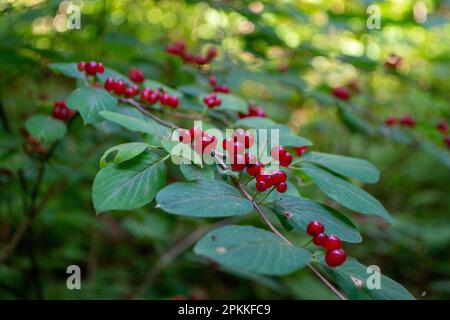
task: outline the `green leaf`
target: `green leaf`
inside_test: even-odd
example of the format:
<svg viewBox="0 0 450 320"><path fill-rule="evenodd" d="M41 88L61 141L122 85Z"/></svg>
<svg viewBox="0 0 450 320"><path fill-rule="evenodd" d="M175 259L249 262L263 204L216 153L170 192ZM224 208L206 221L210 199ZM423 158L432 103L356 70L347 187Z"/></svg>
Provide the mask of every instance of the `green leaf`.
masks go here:
<svg viewBox="0 0 450 320"><path fill-rule="evenodd" d="M77 63L53 63L48 66L54 71L59 72L67 76L78 79L82 80L86 80L86 77L84 72L82 72L78 71L77 67Z"/></svg>
<svg viewBox="0 0 450 320"><path fill-rule="evenodd" d="M122 114L116 112L104 111L99 114L105 119L114 122L122 126L131 131L146 133L157 136L161 138L166 138L170 137L171 131L170 129L164 126L149 118L145 120Z"/></svg>
<svg viewBox="0 0 450 320"><path fill-rule="evenodd" d="M137 208L145 205L152 201L158 191L164 186L166 174L166 166L159 156L151 152L146 152L129 161L123 163L110 165L101 169L96 176L94 182L92 195L95 209L98 213L110 210L127 210Z"/></svg>
<svg viewBox="0 0 450 320"><path fill-rule="evenodd" d="M247 117L238 120L234 123L234 127L238 128L242 127L247 128L255 128L253 129L267 128L277 124L274 121L269 118L261 117Z"/></svg>
<svg viewBox="0 0 450 320"><path fill-rule="evenodd" d="M217 97L221 99L222 101L220 106L213 110L229 110L233 111L246 113L247 111L247 102L239 97L232 94L229 94L217 93ZM200 95L199 98L202 104L203 104L203 98L207 95Z"/></svg>
<svg viewBox="0 0 450 320"><path fill-rule="evenodd" d="M196 152L189 145L176 141L170 141L162 140L161 143L164 149L171 155L171 159L174 164L180 164L185 163L187 164L191 163L199 165L201 167L203 166L202 157Z"/></svg>
<svg viewBox="0 0 450 320"><path fill-rule="evenodd" d="M327 196L348 208L358 212L370 215L376 215L385 219L388 223L392 223L392 219L379 201L362 189L356 186L344 179L332 173L313 164L307 163L303 163L303 170L312 178L315 183Z"/></svg>
<svg viewBox="0 0 450 320"><path fill-rule="evenodd" d="M153 90L163 89L165 91L169 94L172 95L179 97L182 97L183 95L181 92L168 86L153 80L148 79L143 82L144 86L148 87Z"/></svg>
<svg viewBox="0 0 450 320"><path fill-rule="evenodd" d="M118 164L129 160L134 158L146 150L150 146L146 143L138 142L134 142L132 143L128 143L122 144L109 148L103 155L100 160L100 167L105 167L107 164L106 158L113 152L118 151L113 160L113 163Z"/></svg>
<svg viewBox="0 0 450 320"><path fill-rule="evenodd" d="M290 129L286 125L275 123L271 119L258 117L249 117L247 118L240 119L234 123L234 127L240 127L258 129L268 129L268 141L271 141L271 133L270 129L278 130L279 144L285 146L293 146L297 147L306 146L310 146L314 144L311 141L305 138L292 133Z"/></svg>
<svg viewBox="0 0 450 320"><path fill-rule="evenodd" d="M194 252L199 255L207 257L226 267L253 273L265 275L283 275L291 273L305 266L310 261L310 253L303 249L288 244L271 232L250 226L239 226L234 225L223 227L210 232L195 245Z"/></svg>
<svg viewBox="0 0 450 320"><path fill-rule="evenodd" d="M373 270L368 273L368 267L359 263L358 261L350 257L343 265L333 268L328 267L322 258L321 264L323 268L329 275L339 286L350 299L356 299L391 300L413 300L415 299L403 286L386 276L380 274L380 289L373 288L369 289L368 284L373 284L372 280L368 280L368 278L374 279L375 276Z"/></svg>
<svg viewBox="0 0 450 320"><path fill-rule="evenodd" d="M78 111L83 119L84 123L88 124L102 121L103 119L99 113L102 111L114 111L117 109L118 105L117 99L111 95L105 90L100 88L86 87L76 89L67 99L66 102L68 107Z"/></svg>
<svg viewBox="0 0 450 320"><path fill-rule="evenodd" d="M97 74L96 77L103 83L105 82L108 77L112 77L115 81L121 80L127 84L129 85L133 85L134 84L128 77L113 69L106 67L104 72L100 74Z"/></svg>
<svg viewBox="0 0 450 320"><path fill-rule="evenodd" d="M350 111L345 107L344 107L340 104L338 104L338 114L342 121L348 128L350 131L355 132L361 132L370 135L374 133L374 130L372 126L367 122L361 118L354 112Z"/></svg>
<svg viewBox="0 0 450 320"><path fill-rule="evenodd" d="M368 161L361 159L337 155L315 152L307 152L300 160L300 162L311 162L327 168L328 169L334 172L360 181L366 183L376 183L379 179L380 174L378 169Z"/></svg>
<svg viewBox="0 0 450 320"><path fill-rule="evenodd" d="M166 187L159 192L156 198L158 205L165 211L173 214L200 217L220 217L242 215L249 213L252 209L252 203L248 200L242 197L238 190L226 183L215 180L200 180L193 182L181 182L172 184Z"/></svg>
<svg viewBox="0 0 450 320"><path fill-rule="evenodd" d="M28 119L25 125L28 132L38 141L42 143L49 143L49 144L61 139L65 136L67 130L65 124L60 120L55 119L49 116L41 115L35 115Z"/></svg>
<svg viewBox="0 0 450 320"><path fill-rule="evenodd" d="M196 165L190 164L180 164L180 169L183 175L186 179L190 181L195 180L209 180L214 179L214 167L212 166L203 166L203 168L200 167Z"/></svg>
<svg viewBox="0 0 450 320"><path fill-rule="evenodd" d="M359 243L362 239L360 234L353 222L343 214L332 208L302 197L296 197L287 195L283 195L268 206L275 208L274 209L281 221L294 229L306 231L307 225L312 221L316 220L321 222L325 227L327 233L336 235L341 238L341 240L353 243Z"/></svg>

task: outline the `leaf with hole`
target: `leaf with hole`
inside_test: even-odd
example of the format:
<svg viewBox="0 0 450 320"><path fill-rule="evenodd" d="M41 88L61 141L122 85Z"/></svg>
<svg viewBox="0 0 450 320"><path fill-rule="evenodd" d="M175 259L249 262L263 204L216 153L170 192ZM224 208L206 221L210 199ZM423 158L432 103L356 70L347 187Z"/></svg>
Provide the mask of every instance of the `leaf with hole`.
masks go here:
<svg viewBox="0 0 450 320"><path fill-rule="evenodd" d="M146 150L150 146L146 143L138 142L128 143L122 144L109 148L103 155L100 160L100 167L105 167L107 164L107 158L111 153L117 152L114 157L112 161L113 163L118 164L129 160L134 158Z"/></svg>

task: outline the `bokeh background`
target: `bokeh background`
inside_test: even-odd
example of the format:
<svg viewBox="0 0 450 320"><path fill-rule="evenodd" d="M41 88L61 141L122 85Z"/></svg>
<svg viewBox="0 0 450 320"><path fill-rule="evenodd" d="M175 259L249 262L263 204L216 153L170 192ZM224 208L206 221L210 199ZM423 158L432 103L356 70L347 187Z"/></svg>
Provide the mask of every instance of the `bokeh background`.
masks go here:
<svg viewBox="0 0 450 320"><path fill-rule="evenodd" d="M380 183L368 186L367 190L381 201L396 221L389 227L376 219L352 216L363 234L363 243L345 248L365 265L378 264L384 273L402 284L420 299L450 299L450 204L449 200L450 156L442 133L436 130L436 122L450 119L450 1L425 0L365 1L324 0L242 1L173 1L91 0L70 2L81 8L81 30L66 30L68 1L0 0L0 99L3 125L0 131L0 252L24 221L21 188L16 172L22 171L26 180L33 181L38 173L38 163L23 151L25 139L20 133L27 118L36 113L51 113L53 101L66 98L74 88L74 80L52 73L48 63L95 59L126 74L131 66L140 67L148 78L185 90L198 90L205 85L197 70L168 55L163 49L173 41L184 40L193 51L202 52L214 44L220 52L212 67L220 82L227 83L233 92L264 107L269 117L289 125L296 132L315 141L314 150L365 158L380 168L382 174ZM130 140L133 135L113 126L84 126L78 118L48 164L40 197L44 201L38 213L9 259L0 265L0 298L106 299L129 298L169 299L176 298L245 298L334 299L333 295L306 269L281 278L254 277L226 272L197 257L187 248L165 266L157 263L179 240L212 221L177 217L158 211L152 204L140 210L95 215L91 202L91 188L100 157L107 148ZM82 290L67 290L66 285L66 267L74 263L82 268ZM386 117L412 115L417 123L416 128L388 127L383 123ZM369 30L366 26L369 5L377 5L381 12L381 30ZM340 102L330 95L330 88L353 84L353 98L348 102ZM403 61L396 71L385 67L385 61L392 52L401 57ZM301 192L317 199L326 200L316 188L306 186ZM175 168L169 172L172 180L180 177ZM300 233L297 241L305 241Z"/></svg>

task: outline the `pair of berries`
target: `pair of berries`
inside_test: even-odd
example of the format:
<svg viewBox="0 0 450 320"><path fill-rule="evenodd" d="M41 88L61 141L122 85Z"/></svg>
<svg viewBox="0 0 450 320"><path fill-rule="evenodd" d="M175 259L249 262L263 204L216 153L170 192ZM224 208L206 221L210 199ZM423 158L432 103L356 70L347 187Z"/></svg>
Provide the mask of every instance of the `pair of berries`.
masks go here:
<svg viewBox="0 0 450 320"><path fill-rule="evenodd" d="M238 114L239 118L256 117L266 117L266 113L262 107L254 105L255 104L250 104L248 107L247 113L243 113L239 112Z"/></svg>
<svg viewBox="0 0 450 320"><path fill-rule="evenodd" d="M281 166L283 166L287 167L292 163L293 157L283 146L275 146L271 148L271 156L274 160L278 160Z"/></svg>
<svg viewBox="0 0 450 320"><path fill-rule="evenodd" d="M347 257L346 252L342 248L342 242L338 236L332 235L327 235L324 233L325 229L323 225L318 221L311 221L307 226L307 234L313 237L313 242L318 246L322 246L326 250L325 261L328 266L332 267L336 267L344 263Z"/></svg>
<svg viewBox="0 0 450 320"><path fill-rule="evenodd" d="M166 47L166 52L173 55L178 56L182 58L183 62L187 64L192 63L199 65L203 65L208 64L216 57L218 52L216 47L210 47L205 56L199 55L193 55L188 52L185 42L180 40Z"/></svg>
<svg viewBox="0 0 450 320"><path fill-rule="evenodd" d="M62 100L54 102L54 106L52 112L52 117L56 119L59 119L65 122L66 121L70 120L72 118L76 115L76 111L67 107L66 102Z"/></svg>
<svg viewBox="0 0 450 320"><path fill-rule="evenodd" d="M179 104L179 98L176 96L172 96L167 93L168 92L163 92L162 90L156 91L158 90L153 90L147 87L145 87L141 92L140 98L142 102L148 102L149 104L153 104L157 102L158 101L163 105L165 106L169 106L173 108L177 108Z"/></svg>
<svg viewBox="0 0 450 320"><path fill-rule="evenodd" d="M208 108L211 109L221 105L222 101L220 98L219 99L215 93L211 93L204 97L203 101Z"/></svg>
<svg viewBox="0 0 450 320"><path fill-rule="evenodd" d="M206 132L195 126L188 130L184 129L178 129L179 137L179 141L185 144L193 145L195 151L202 151L199 153L203 153L208 147L208 151L214 150L217 145L217 141L215 136Z"/></svg>
<svg viewBox="0 0 450 320"><path fill-rule="evenodd" d="M385 67L391 70L395 70L399 68L402 62L402 58L399 56L395 54L391 53L389 57L386 59L384 63Z"/></svg>
<svg viewBox="0 0 450 320"><path fill-rule="evenodd" d="M104 70L104 66L102 63L93 61L87 62L82 61L77 64L77 69L80 71L84 71L86 74L94 76L98 73L103 73L105 69Z"/></svg>
<svg viewBox="0 0 450 320"><path fill-rule="evenodd" d="M278 192L282 193L286 192L287 188L287 182L286 184L287 177L286 173L282 170L276 170L270 173L263 171L263 165L258 169L258 162L252 167L247 169L247 172L252 176L257 169L260 172L256 176L256 189L260 192L265 192L268 188L275 187Z"/></svg>
<svg viewBox="0 0 450 320"><path fill-rule="evenodd" d="M385 124L388 126L394 126L397 124L399 124L405 127L410 127L412 128L416 126L416 120L411 116L407 115L400 118L399 119L393 116L391 116L385 119Z"/></svg>
<svg viewBox="0 0 450 320"><path fill-rule="evenodd" d="M208 81L211 86L213 87L213 91L216 92L225 93L229 93L230 91L230 89L228 85L226 84L218 84L217 82L217 78L213 75L212 75L208 77Z"/></svg>
<svg viewBox="0 0 450 320"><path fill-rule="evenodd" d="M134 85L129 86L121 79L115 81L112 77L108 77L105 82L104 84L104 88L108 91L112 91L116 94L120 96L123 95L128 98L135 96L140 93L139 92L139 88L138 86L133 84Z"/></svg>
<svg viewBox="0 0 450 320"><path fill-rule="evenodd" d="M129 79L133 81L135 83L142 83L145 79L145 77L143 71L140 69L132 67L129 71Z"/></svg>
<svg viewBox="0 0 450 320"><path fill-rule="evenodd" d="M345 101L351 100L350 99L352 95L349 89L350 88L348 88L344 86L342 86L338 87L332 88L332 95L338 99Z"/></svg>

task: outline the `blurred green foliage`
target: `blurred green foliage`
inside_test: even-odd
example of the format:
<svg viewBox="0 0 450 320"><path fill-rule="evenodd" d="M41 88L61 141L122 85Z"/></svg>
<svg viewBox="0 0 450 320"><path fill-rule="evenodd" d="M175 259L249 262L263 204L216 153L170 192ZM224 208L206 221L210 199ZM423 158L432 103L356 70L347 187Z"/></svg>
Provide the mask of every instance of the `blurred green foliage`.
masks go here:
<svg viewBox="0 0 450 320"><path fill-rule="evenodd" d="M23 151L24 139L18 134L32 114L49 114L54 100L65 99L74 87L73 81L50 72L48 63L96 59L126 74L130 66L142 68L146 77L186 91L204 92L207 87L198 70L164 53L164 47L182 38L193 51L202 52L212 45L219 47L219 57L212 67L220 82L229 84L232 91L264 107L270 117L315 141L314 150L367 158L382 171L381 182L368 188L388 209L396 222L389 228L378 220L352 216L361 228L364 243L347 247L350 254L366 265L379 264L383 272L404 285L419 299L450 298L450 219L449 179L450 156L435 125L438 119L450 119L450 46L449 1L418 0L390 1L303 0L299 1L155 1L107 0L71 1L81 8L81 30L66 30L68 1L4 0L0 2L0 102L5 114L0 139L0 166L3 170L0 183L0 245L6 243L24 220L21 192L15 172L22 172L26 180L35 181L40 165ZM100 157L107 148L130 140L133 136L113 124L86 128L78 118L48 164L41 194L43 202L42 210L8 261L0 266L0 298L131 298L140 295L146 298L171 298L181 295L187 298L335 298L332 294L306 270L276 279L217 271L215 266L201 260L188 250L153 276L155 263L187 234L209 222L166 215L150 205L144 209L96 216L91 203L91 188ZM382 122L386 116L412 114L418 122L416 129L388 128ZM65 269L72 264L80 265L83 271L82 291L67 291ZM341 102L330 96L330 88L347 84L355 80L360 91L348 102ZM377 4L382 12L380 30L367 30L367 6ZM392 52L403 58L400 70L388 71L383 62ZM318 189L306 186L301 194L322 197ZM180 177L176 167L170 169L169 179ZM285 64L288 70L281 74L278 69ZM298 244L307 239L297 234Z"/></svg>

